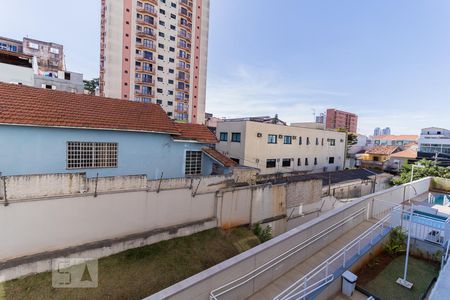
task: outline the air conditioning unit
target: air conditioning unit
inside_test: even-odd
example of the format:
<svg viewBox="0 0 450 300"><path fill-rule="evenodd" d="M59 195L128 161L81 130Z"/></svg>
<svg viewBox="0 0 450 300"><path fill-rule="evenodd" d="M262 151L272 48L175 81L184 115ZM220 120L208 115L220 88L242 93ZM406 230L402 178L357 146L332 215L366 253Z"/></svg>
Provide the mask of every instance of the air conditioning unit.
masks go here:
<svg viewBox="0 0 450 300"><path fill-rule="evenodd" d="M258 159L256 159L255 162L258 163L261 161Z"/></svg>
<svg viewBox="0 0 450 300"><path fill-rule="evenodd" d="M260 137L258 138L262 137L262 133L257 133L257 137Z"/></svg>
<svg viewBox="0 0 450 300"><path fill-rule="evenodd" d="M295 140L298 138L295 136L292 137L294 141Z"/></svg>
<svg viewBox="0 0 450 300"><path fill-rule="evenodd" d="M282 139L283 137L283 135L279 135L278 138Z"/></svg>

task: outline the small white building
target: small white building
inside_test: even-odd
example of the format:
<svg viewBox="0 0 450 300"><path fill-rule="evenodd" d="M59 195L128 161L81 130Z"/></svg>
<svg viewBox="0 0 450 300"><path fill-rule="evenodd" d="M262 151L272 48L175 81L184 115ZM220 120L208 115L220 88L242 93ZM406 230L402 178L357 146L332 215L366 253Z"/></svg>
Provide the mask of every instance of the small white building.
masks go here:
<svg viewBox="0 0 450 300"><path fill-rule="evenodd" d="M450 130L442 128L434 127L428 127L430 128L425 128L421 130L421 134L419 140L419 151L427 153L440 153L450 155Z"/></svg>
<svg viewBox="0 0 450 300"><path fill-rule="evenodd" d="M241 165L258 168L264 174L291 172L301 172L310 173L340 170L344 169L346 141L346 133L320 129L308 128L292 125L272 124L241 119L218 122L216 134L219 141L216 147L218 151L228 156Z"/></svg>

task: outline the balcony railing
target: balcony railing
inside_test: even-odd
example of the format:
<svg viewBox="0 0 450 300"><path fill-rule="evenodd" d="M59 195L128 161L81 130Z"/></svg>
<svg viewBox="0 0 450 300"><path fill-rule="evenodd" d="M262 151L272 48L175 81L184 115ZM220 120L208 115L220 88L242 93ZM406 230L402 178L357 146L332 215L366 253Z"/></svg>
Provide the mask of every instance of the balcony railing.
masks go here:
<svg viewBox="0 0 450 300"><path fill-rule="evenodd" d="M143 61L151 63L156 63L154 58L152 57L147 57L143 55L137 55L136 58L136 60L141 61Z"/></svg>
<svg viewBox="0 0 450 300"><path fill-rule="evenodd" d="M178 45L178 47L188 51L191 51L191 45L189 44L187 44L179 42L177 45Z"/></svg>
<svg viewBox="0 0 450 300"><path fill-rule="evenodd" d="M192 23L185 23L179 22L179 26L188 30L188 31L192 31Z"/></svg>
<svg viewBox="0 0 450 300"><path fill-rule="evenodd" d="M185 33L181 31L178 31L178 37L183 38L187 40L191 41L192 37L192 34L190 33Z"/></svg>
<svg viewBox="0 0 450 300"><path fill-rule="evenodd" d="M158 1L156 0L141 0L141 2L146 3L150 3L156 5L158 5Z"/></svg>
<svg viewBox="0 0 450 300"><path fill-rule="evenodd" d="M155 51L156 49L156 47L154 43L149 44L145 44L141 42L136 42L136 47L139 49L146 49Z"/></svg>
<svg viewBox="0 0 450 300"><path fill-rule="evenodd" d="M141 66L136 66L135 69L136 72L139 72L147 74L155 74L155 69L151 68L152 69L145 69Z"/></svg>
<svg viewBox="0 0 450 300"><path fill-rule="evenodd" d="M184 6L188 8L192 8L193 6L193 5L192 1L186 0L180 0L179 3Z"/></svg>
<svg viewBox="0 0 450 300"><path fill-rule="evenodd" d="M155 85L155 81L154 79L148 80L149 79L143 80L141 79L143 78L136 78L135 81L136 84L147 86L153 86Z"/></svg>
<svg viewBox="0 0 450 300"><path fill-rule="evenodd" d="M176 66L177 69L186 71L190 71L190 67L189 69L184 63L184 65L180 63L179 62Z"/></svg>
<svg viewBox="0 0 450 300"><path fill-rule="evenodd" d="M184 56L177 55L177 58L185 61L190 62L191 56L189 53L188 55Z"/></svg>
<svg viewBox="0 0 450 300"><path fill-rule="evenodd" d="M141 31L137 31L136 35L139 37L145 37L150 38L154 40L156 40L156 35L154 33L150 32Z"/></svg>
<svg viewBox="0 0 450 300"><path fill-rule="evenodd" d="M189 12L184 12L180 7L179 11L179 15L180 15L188 19L189 19L190 22L192 19L192 13L188 11Z"/></svg>
<svg viewBox="0 0 450 300"><path fill-rule="evenodd" d="M137 11L143 14L148 14L156 17L157 15L157 14L156 10L152 9L147 9L143 7L139 7L138 6Z"/></svg>
<svg viewBox="0 0 450 300"><path fill-rule="evenodd" d="M154 98L155 96L155 94L153 93L147 94L149 93L143 93L139 90L135 90L135 96L142 97Z"/></svg>
<svg viewBox="0 0 450 300"><path fill-rule="evenodd" d="M156 28L156 23L154 22L152 23L144 21L143 19L137 18L136 23L137 21L137 24L145 26L149 26L155 28Z"/></svg>
<svg viewBox="0 0 450 300"><path fill-rule="evenodd" d="M176 78L178 81L188 82L190 81L190 77L187 73L186 75L182 76L177 75Z"/></svg>

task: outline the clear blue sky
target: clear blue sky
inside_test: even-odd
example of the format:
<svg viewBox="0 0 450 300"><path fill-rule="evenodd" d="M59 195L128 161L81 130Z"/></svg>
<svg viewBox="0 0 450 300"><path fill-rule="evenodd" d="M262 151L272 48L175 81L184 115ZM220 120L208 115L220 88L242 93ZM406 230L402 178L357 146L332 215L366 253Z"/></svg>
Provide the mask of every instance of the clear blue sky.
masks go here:
<svg viewBox="0 0 450 300"><path fill-rule="evenodd" d="M391 127L393 134L418 134L420 128L431 126L450 127L450 0L382 0L372 1L350 0L211 0L209 59L207 99L207 110L218 116L278 115L287 122L312 121L313 109L318 113L332 107L357 113L360 117L359 128L362 133L370 134L374 127ZM17 38L28 35L35 38L64 44L67 64L71 70L83 72L86 78L98 77L99 43L99 14L100 0L74 0L70 1L52 0L0 0L0 35Z"/></svg>

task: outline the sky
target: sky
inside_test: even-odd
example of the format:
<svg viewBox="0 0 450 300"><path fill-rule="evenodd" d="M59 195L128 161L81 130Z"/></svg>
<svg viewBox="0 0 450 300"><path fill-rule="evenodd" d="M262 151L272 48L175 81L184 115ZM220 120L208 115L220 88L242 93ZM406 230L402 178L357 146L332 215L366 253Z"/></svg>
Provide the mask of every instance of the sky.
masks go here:
<svg viewBox="0 0 450 300"><path fill-rule="evenodd" d="M219 117L239 117L278 114L279 118L290 123L313 121L313 116L331 107L359 114L358 127L360 133L371 134L375 127L390 127L393 134L419 134L421 128L433 126L450 128L450 0L380 0L374 1L344 0L211 0L206 110ZM99 76L100 0L0 0L0 35L20 39L24 36L61 43L65 46L66 62L69 70L84 73L87 79Z"/></svg>

